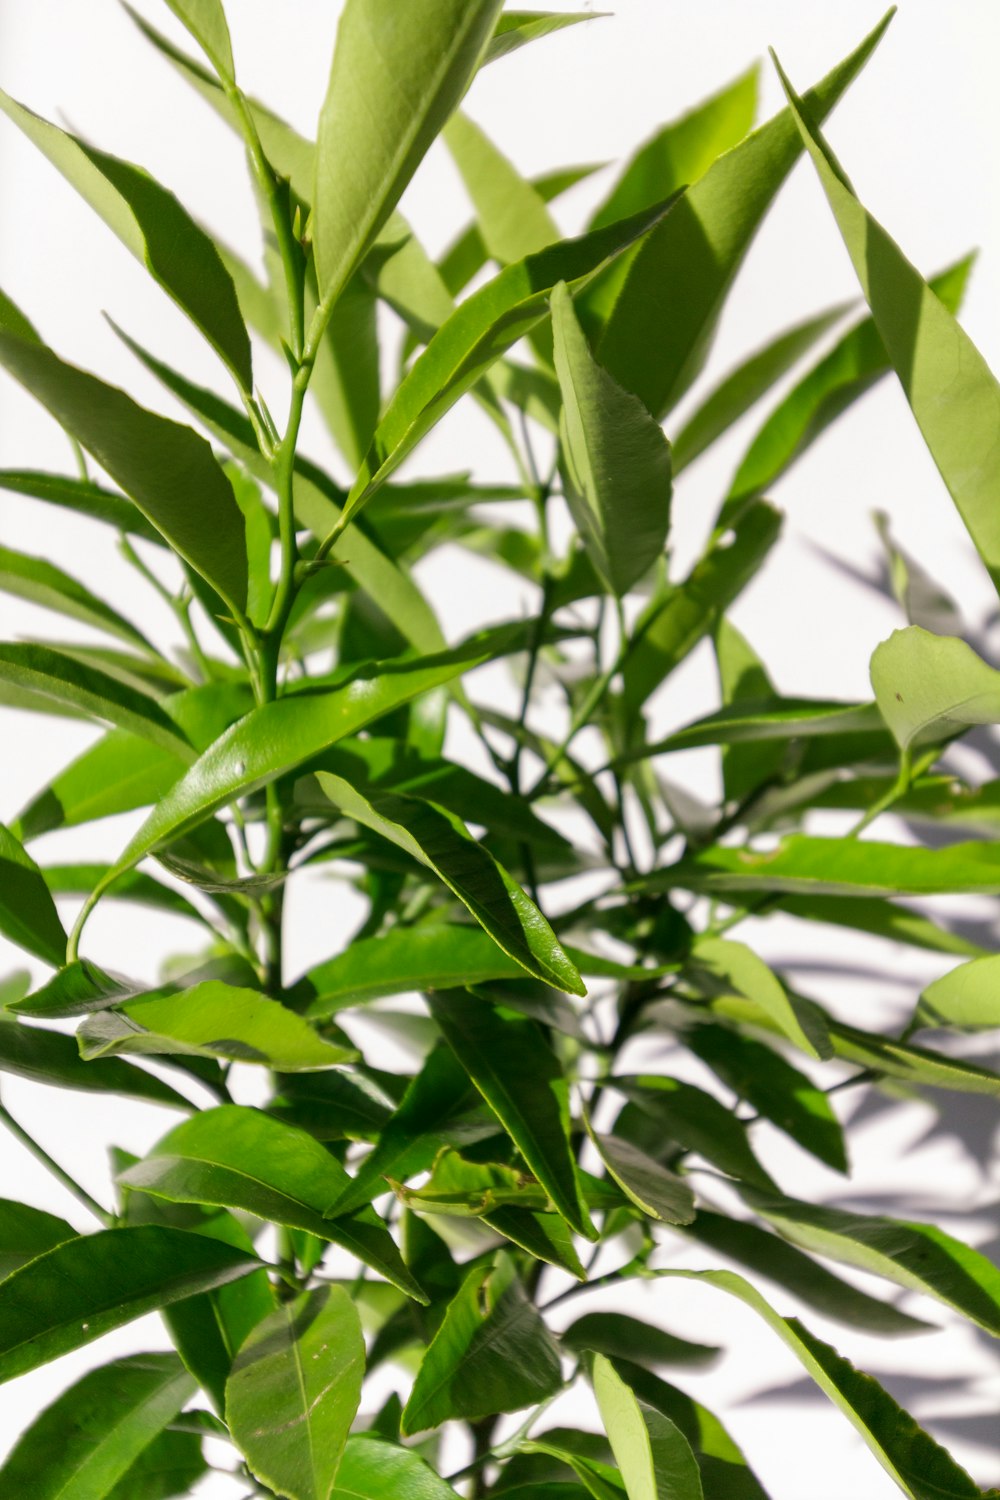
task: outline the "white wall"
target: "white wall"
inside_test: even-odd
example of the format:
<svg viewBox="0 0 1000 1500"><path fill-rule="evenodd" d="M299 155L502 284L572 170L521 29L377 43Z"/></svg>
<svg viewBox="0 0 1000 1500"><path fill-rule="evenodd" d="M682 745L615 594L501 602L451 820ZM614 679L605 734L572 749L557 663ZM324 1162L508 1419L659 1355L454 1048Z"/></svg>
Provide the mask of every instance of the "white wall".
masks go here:
<svg viewBox="0 0 1000 1500"><path fill-rule="evenodd" d="M887 383L815 447L774 492L788 514L786 538L734 612L785 692L865 698L870 651L900 620L893 604L848 579L819 549L873 574L878 550L869 511L889 510L899 539L934 568L978 629L994 607L985 581L897 388ZM620 157L660 123L692 105L773 45L798 87L820 76L879 19L877 0L700 0L621 0L618 14L563 33L491 68L474 89L468 108L524 172ZM996 88L1000 11L992 0L905 0L881 48L838 112L828 133L861 196L924 271L934 271L976 244L983 247L963 318L988 359L1000 369L1000 96ZM255 215L237 144L143 41L114 0L7 0L0 13L0 85L45 116L63 120L101 146L147 165L229 243L255 244ZM206 383L217 378L213 363L178 313L55 172L0 118L0 282L59 351L168 412L171 403L119 345L100 315L103 309L165 358ZM850 1488L865 1500L897 1493L843 1421L821 1400L807 1399L785 1354L742 1312L694 1292L649 1295L647 1312L680 1332L731 1339L736 1349L719 1374L681 1382L721 1408L779 1500L837 1500ZM718 340L712 370L716 375L776 329L857 291L852 273L811 168L800 166L754 245ZM997 1407L996 1363L964 1329L898 1346L854 1336L810 1322L889 1380L920 1416L945 1422L940 1431L984 1482L997 1483L997 1455L966 1416ZM855 1199L894 1192L954 1205L946 1224L980 1242L996 1231L981 1208L996 1196L995 1174L976 1165L949 1125L935 1132L929 1107L908 1105L890 1125L874 1115L859 1126ZM229 0L241 82L311 134L325 83L338 5L322 0ZM106 1196L103 1143L144 1149L170 1122L157 1110L41 1091L14 1079L4 1082L4 1099L98 1196ZM3 543L51 555L127 612L137 593L112 544L66 514L2 494ZM0 818L6 818L93 733L4 713ZM521 593L487 565L445 558L422 571L450 635L517 612ZM149 1319L7 1387L0 1408L0 1454L56 1390L111 1353L162 1342L158 1321ZM869 944L854 949L854 962L889 961L892 985L809 973L813 988L860 1022L903 1009L929 966ZM0 465L72 471L72 454L51 421L5 378L0 383ZM108 908L88 928L88 951L138 975L152 975L162 945L190 943L188 930ZM720 455L697 464L677 486L674 539L678 571L697 546L753 420ZM436 150L403 205L431 250L441 249L468 214L451 164ZM505 478L504 458L473 419L453 418L414 457L413 473L477 465L486 476ZM296 912L294 969L330 948L348 921L329 886L314 889ZM19 1147L3 1141L1 1192L84 1220ZM660 708L663 725L685 722L710 703L711 670L702 652L681 671ZM833 958L821 935L757 924L766 951L804 963ZM765 1145L785 1182L843 1198L845 1190L769 1139ZM52 627L27 606L0 597L0 633L6 638ZM38 849L47 861L93 853L89 831L48 838ZM570 195L558 212L565 230L575 230L606 176ZM136 819L119 818L100 828L104 855L120 848ZM164 5L137 0L141 13L182 42L185 36ZM779 107L781 94L769 63L763 69L764 115ZM281 390L277 364L263 356L258 364L266 391ZM744 1403L754 1390L788 1386L787 1397ZM225 1497L239 1490L221 1477L198 1492ZM329 458L322 433L310 426L308 449ZM705 764L693 758L686 772L697 783ZM168 620L142 621L168 638ZM906 1385L915 1370L932 1383ZM956 1411L967 1426L946 1429Z"/></svg>

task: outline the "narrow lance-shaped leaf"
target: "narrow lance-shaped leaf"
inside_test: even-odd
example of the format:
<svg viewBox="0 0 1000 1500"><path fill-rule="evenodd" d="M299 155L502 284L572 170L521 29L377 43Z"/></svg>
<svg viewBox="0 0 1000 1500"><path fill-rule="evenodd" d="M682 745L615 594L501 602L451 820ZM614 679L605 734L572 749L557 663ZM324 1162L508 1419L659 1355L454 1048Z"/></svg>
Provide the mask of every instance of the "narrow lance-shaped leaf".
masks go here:
<svg viewBox="0 0 1000 1500"><path fill-rule="evenodd" d="M205 441L190 429L139 406L122 391L65 362L45 346L13 335L6 320L0 317L0 364L47 408L65 430L87 449L182 557L213 586L232 607L242 612L247 600L247 560L244 522L229 482Z"/></svg>
<svg viewBox="0 0 1000 1500"><path fill-rule="evenodd" d="M597 1134L587 1121L588 1133L610 1177L619 1185L630 1201L651 1218L672 1224L689 1224L695 1217L694 1194L685 1182L629 1141L613 1135Z"/></svg>
<svg viewBox="0 0 1000 1500"><path fill-rule="evenodd" d="M727 939L703 936L696 941L692 954L694 964L704 968L720 985L730 986L738 993L754 1000L773 1020L785 1036L810 1057L817 1058L824 1054L822 1035L809 1035L807 1014L797 1012L778 977L747 945Z"/></svg>
<svg viewBox="0 0 1000 1500"><path fill-rule="evenodd" d="M503 265L541 250L560 239L559 231L537 190L521 176L475 122L459 111L446 125L443 136L474 206L484 242L490 256Z"/></svg>
<svg viewBox="0 0 1000 1500"><path fill-rule="evenodd" d="M743 1301L777 1333L821 1389L842 1410L908 1500L961 1500L982 1495L972 1479L928 1433L870 1376L858 1371L829 1345L813 1336L798 1319L781 1317L742 1276L722 1271L669 1271L662 1274L703 1281Z"/></svg>
<svg viewBox="0 0 1000 1500"><path fill-rule="evenodd" d="M165 0L168 5L198 42L222 78L227 81L232 81L234 76L234 65L228 26L221 0Z"/></svg>
<svg viewBox="0 0 1000 1500"><path fill-rule="evenodd" d="M499 17L482 61L483 66L507 56L524 45L570 26L601 17L608 13L595 11L568 13L556 13L533 10L509 10Z"/></svg>
<svg viewBox="0 0 1000 1500"><path fill-rule="evenodd" d="M509 874L467 831L459 819L433 804L393 793L369 792L366 798L341 778L322 771L316 776L327 798L346 815L390 840L439 876L499 946L527 972L546 983L578 995L587 993L575 965L569 960L541 912Z"/></svg>
<svg viewBox="0 0 1000 1500"><path fill-rule="evenodd" d="M159 1226L138 1226L104 1231L70 1240L18 1269L0 1285L0 1381L8 1380L85 1344L147 1312L246 1275L261 1264L255 1257L208 1237Z"/></svg>
<svg viewBox="0 0 1000 1500"><path fill-rule="evenodd" d="M500 0L429 0L417 10L402 10L390 0L349 0L340 18L327 96L320 115L316 162L313 239L322 316L328 312L394 207L423 156L461 98L476 69L502 7Z"/></svg>
<svg viewBox="0 0 1000 1500"><path fill-rule="evenodd" d="M140 511L128 499L105 487L78 478L30 470L0 470L0 489L41 500L45 502L101 521L118 531L139 536L162 547L165 540Z"/></svg>
<svg viewBox="0 0 1000 1500"><path fill-rule="evenodd" d="M852 260L880 336L932 456L995 586L1000 590L1000 471L997 464L997 429L1000 422L1000 386L976 346L879 223L863 207L822 136L814 113L798 99L779 64L774 60L803 141L810 154Z"/></svg>
<svg viewBox="0 0 1000 1500"><path fill-rule="evenodd" d="M0 546L0 587L4 592L24 598L30 602L80 621L98 630L117 636L133 647L150 653L153 649L140 631L112 607L63 570L43 558L31 556Z"/></svg>
<svg viewBox="0 0 1000 1500"><path fill-rule="evenodd" d="M625 1485L628 1500L702 1500L703 1492L699 1468L689 1444L680 1429L666 1416L641 1403L605 1356L598 1353L593 1362L592 1378L600 1414Z"/></svg>
<svg viewBox="0 0 1000 1500"><path fill-rule="evenodd" d="M58 968L65 958L66 935L41 871L20 843L4 825L0 824L0 933L22 948Z"/></svg>
<svg viewBox="0 0 1000 1500"><path fill-rule="evenodd" d="M253 1474L276 1493L292 1500L329 1500L347 1437L359 1404L365 1364L365 1348L358 1313L347 1292L339 1286L310 1291L279 1308L254 1329L237 1354L226 1389L226 1416L229 1430Z"/></svg>
<svg viewBox="0 0 1000 1500"><path fill-rule="evenodd" d="M86 1496L107 1497L149 1445L177 1415L197 1389L195 1381L174 1353L130 1355L88 1372L41 1413L20 1438L0 1470L0 1493L32 1495L33 1500L85 1500Z"/></svg>
<svg viewBox="0 0 1000 1500"><path fill-rule="evenodd" d="M246 394L252 392L253 380L250 345L232 281L210 237L192 219L177 199L142 168L103 152L42 119L0 90L0 108L61 172L188 315L221 356Z"/></svg>
<svg viewBox="0 0 1000 1500"><path fill-rule="evenodd" d="M668 529L671 492L671 457L669 442L638 398L623 390L593 357L564 282L555 287L551 299L555 363L564 402L561 431L567 503L596 568L619 598L629 591L663 553Z"/></svg>
<svg viewBox="0 0 1000 1500"><path fill-rule="evenodd" d="M876 648L871 659L871 682L879 708L902 751L948 739L969 725L1000 723L1000 672L989 666L970 646L958 638L937 636L916 625L896 631Z"/></svg>
<svg viewBox="0 0 1000 1500"><path fill-rule="evenodd" d="M456 990L434 993L427 998L431 1014L466 1071L506 1129L535 1177L548 1193L553 1205L577 1233L592 1239L597 1234L589 1221L569 1143L569 1091L560 1066L536 1023L501 1015L493 1006L466 992Z"/></svg>
<svg viewBox="0 0 1000 1500"><path fill-rule="evenodd" d="M34 1082L56 1087L99 1093L114 1093L188 1111L191 1102L158 1077L118 1058L107 1058L88 1063L81 1058L74 1039L54 1030L22 1024L10 1011L0 1012L0 1073L9 1072Z"/></svg>

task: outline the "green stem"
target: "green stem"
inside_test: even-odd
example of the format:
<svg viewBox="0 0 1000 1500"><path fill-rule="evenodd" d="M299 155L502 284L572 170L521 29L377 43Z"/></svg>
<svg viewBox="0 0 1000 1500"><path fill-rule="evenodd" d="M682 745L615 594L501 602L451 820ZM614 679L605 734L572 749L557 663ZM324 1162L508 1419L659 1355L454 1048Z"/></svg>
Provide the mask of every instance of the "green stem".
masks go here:
<svg viewBox="0 0 1000 1500"><path fill-rule="evenodd" d="M0 1102L0 1121L9 1131L63 1186L74 1197L107 1228L114 1223L113 1217L67 1172L52 1158L16 1120Z"/></svg>

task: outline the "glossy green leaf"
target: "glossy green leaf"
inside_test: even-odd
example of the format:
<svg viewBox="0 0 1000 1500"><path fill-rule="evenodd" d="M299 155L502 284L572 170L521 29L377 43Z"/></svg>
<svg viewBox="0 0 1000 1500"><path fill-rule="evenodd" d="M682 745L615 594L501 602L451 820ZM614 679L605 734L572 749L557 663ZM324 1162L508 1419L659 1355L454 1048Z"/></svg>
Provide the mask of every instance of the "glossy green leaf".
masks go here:
<svg viewBox="0 0 1000 1500"><path fill-rule="evenodd" d="M265 1220L303 1230L340 1245L413 1297L421 1297L381 1219L370 1209L338 1219L325 1220L324 1212L346 1189L350 1180L338 1161L311 1136L253 1109L234 1105L201 1112L182 1127L167 1134L147 1156L119 1176L121 1185L172 1201L211 1204L252 1213Z"/></svg>
<svg viewBox="0 0 1000 1500"><path fill-rule="evenodd" d="M461 821L433 804L391 793L371 793L366 798L340 777L321 772L316 776L326 796L341 812L386 838L434 872L463 903L492 939L530 975L571 993L586 994L585 986L542 914L502 866L468 833Z"/></svg>
<svg viewBox="0 0 1000 1500"><path fill-rule="evenodd" d="M684 1231L692 1239L761 1276L831 1320L883 1336L897 1336L926 1332L933 1325L902 1312L890 1303L869 1295L833 1273L814 1259L755 1223L738 1220L701 1208L695 1222Z"/></svg>
<svg viewBox="0 0 1000 1500"><path fill-rule="evenodd" d="M822 737L850 733L869 733L878 729L882 721L876 705L804 699L776 698L772 701L754 704L740 702L699 719L643 750L644 756L671 753L704 745L717 744L729 746Z"/></svg>
<svg viewBox="0 0 1000 1500"><path fill-rule="evenodd" d="M531 42L573 25L598 18L608 13L594 12L559 13L535 11L509 10L497 19L493 35L482 59L482 66L506 56Z"/></svg>
<svg viewBox="0 0 1000 1500"><path fill-rule="evenodd" d="M706 1282L746 1303L777 1333L821 1389L846 1415L893 1480L910 1500L953 1500L981 1495L980 1489L941 1446L914 1421L872 1377L858 1371L830 1346L815 1337L796 1319L781 1318L749 1283L735 1273L678 1271L666 1273Z"/></svg>
<svg viewBox="0 0 1000 1500"><path fill-rule="evenodd" d="M443 1322L425 1354L402 1416L402 1432L411 1435L457 1417L472 1420L499 1412L515 1411L546 1399L560 1389L562 1378L557 1348L540 1317L519 1283L511 1261L501 1255L493 1266L479 1266L469 1272L447 1310Z"/></svg>
<svg viewBox="0 0 1000 1500"><path fill-rule="evenodd" d="M1000 487L995 460L995 434L1000 412L1000 386L976 346L891 238L861 204L821 135L815 114L799 100L777 62L780 77L804 143L811 156L871 310L874 322L933 458L994 584L1000 589Z"/></svg>
<svg viewBox="0 0 1000 1500"><path fill-rule="evenodd" d="M605 1356L597 1353L593 1363L592 1378L600 1414L625 1485L628 1500L703 1500L703 1491L698 1466L690 1446L680 1429L666 1416L642 1404Z"/></svg>
<svg viewBox="0 0 1000 1500"><path fill-rule="evenodd" d="M504 1016L491 1005L465 991L453 990L433 993L427 998L431 1014L466 1071L503 1125L554 1206L575 1231L591 1239L596 1236L585 1207L569 1143L569 1089L559 1065L536 1022Z"/></svg>
<svg viewBox="0 0 1000 1500"><path fill-rule="evenodd" d="M934 1226L847 1211L744 1190L748 1204L790 1241L804 1249L882 1277L945 1303L996 1336L1000 1336L1000 1271L985 1256Z"/></svg>
<svg viewBox="0 0 1000 1500"><path fill-rule="evenodd" d="M682 397L701 368L725 298L754 236L774 198L803 148L792 113L788 108L722 156L680 197L675 211L635 257L604 324L596 355L618 382L638 396L658 420ZM806 97L813 117L823 120L863 67L886 30L886 19Z"/></svg>
<svg viewBox="0 0 1000 1500"><path fill-rule="evenodd" d="M166 0L166 2L203 49L217 71L224 80L232 81L234 74L234 66L229 32L221 0Z"/></svg>
<svg viewBox="0 0 1000 1500"><path fill-rule="evenodd" d="M198 226L175 197L141 167L105 153L53 125L0 91L0 108L70 182L193 321L225 361L243 391L249 395L253 388L250 344L230 276L209 236Z"/></svg>
<svg viewBox="0 0 1000 1500"><path fill-rule="evenodd" d="M6 548L0 548L0 587L4 592L24 598L35 604L78 620L97 629L117 636L144 651L152 649L140 631L109 605L61 569L42 558L34 557Z"/></svg>
<svg viewBox="0 0 1000 1500"><path fill-rule="evenodd" d="M839 1023L832 1023L829 1031L837 1055L859 1065L912 1085L939 1088L956 1092L979 1094L995 1098L1000 1097L1000 1074L960 1058Z"/></svg>
<svg viewBox="0 0 1000 1500"><path fill-rule="evenodd" d="M920 995L912 1025L913 1029L934 1028L973 1032L1000 1026L1000 960L992 954L959 966L927 986Z"/></svg>
<svg viewBox="0 0 1000 1500"><path fill-rule="evenodd" d="M52 1214L23 1203L7 1199L0 1199L0 1280L22 1265L69 1239L75 1238L77 1233L68 1223Z"/></svg>
<svg viewBox="0 0 1000 1500"><path fill-rule="evenodd" d="M903 905L882 899L861 897L803 895L783 897L780 910L805 920L841 925L931 951L975 956L983 951L979 945L949 931ZM744 899L748 902L755 898L748 893ZM732 893L733 901L741 899Z"/></svg>
<svg viewBox="0 0 1000 1500"><path fill-rule="evenodd" d="M59 1032L22 1024L9 1012L0 1012L0 1073L9 1072L37 1083L87 1092L113 1093L157 1103L168 1107L188 1110L192 1107L186 1098L154 1075L120 1059L110 1058L87 1063L80 1056L74 1039Z"/></svg>
<svg viewBox="0 0 1000 1500"><path fill-rule="evenodd" d="M88 450L170 544L234 609L243 610L247 596L247 563L244 522L229 482L205 441L188 428L140 407L126 393L61 360L49 349L2 331L0 335L0 364L48 409L64 429Z"/></svg>
<svg viewBox="0 0 1000 1500"><path fill-rule="evenodd" d="M4 825L0 824L0 933L20 947L58 968L63 963L66 949L66 935L41 871L19 841Z"/></svg>
<svg viewBox="0 0 1000 1500"><path fill-rule="evenodd" d="M694 1194L687 1184L628 1140L612 1135L599 1135L588 1126L590 1137L607 1171L633 1204L651 1218L672 1224L688 1224L695 1216Z"/></svg>
<svg viewBox="0 0 1000 1500"><path fill-rule="evenodd" d="M540 251L560 238L559 231L537 190L523 178L474 121L457 111L445 126L443 136L475 209L480 230L489 256L503 265Z"/></svg>
<svg viewBox="0 0 1000 1500"><path fill-rule="evenodd" d="M348 1439L329 1500L454 1500L455 1492L429 1465L418 1453L365 1434L358 1434Z"/></svg>
<svg viewBox="0 0 1000 1500"><path fill-rule="evenodd" d="M197 1387L175 1354L139 1354L113 1361L89 1372L48 1406L23 1434L0 1469L0 1487L12 1494L30 1495L36 1500L95 1500L108 1495L149 1445L175 1417Z"/></svg>
<svg viewBox="0 0 1000 1500"><path fill-rule="evenodd" d="M479 928L452 923L412 928L394 928L379 936L354 942L339 955L312 970L295 986L296 998L309 999L305 1015L320 1018L382 996L422 990L434 990L504 978L517 978L524 970Z"/></svg>
<svg viewBox="0 0 1000 1500"><path fill-rule="evenodd" d="M0 1381L11 1379L155 1309L246 1275L260 1264L255 1258L209 1237L159 1226L141 1226L108 1230L70 1240L21 1267L0 1284Z"/></svg>
<svg viewBox="0 0 1000 1500"><path fill-rule="evenodd" d="M305 1021L283 1005L253 990L208 980L181 992L153 999L139 998L89 1016L76 1032L84 1060L120 1054L156 1055L171 1054L212 1057L270 1067L285 1072L307 1071L340 1065L356 1059L357 1053L326 1041Z"/></svg>
<svg viewBox="0 0 1000 1500"><path fill-rule="evenodd" d="M657 687L716 625L760 567L776 540L781 526L781 515L769 504L761 502L747 509L729 534L712 543L684 580L653 600L637 621L629 642L623 668L625 705L635 713Z"/></svg>
<svg viewBox="0 0 1000 1500"><path fill-rule="evenodd" d="M162 546L163 538L140 511L127 499L90 481L30 470L0 470L0 488L82 514L101 521L124 533L137 535Z"/></svg>
<svg viewBox="0 0 1000 1500"><path fill-rule="evenodd" d="M226 1416L230 1431L252 1473L276 1493L292 1500L329 1500L347 1437L359 1404L365 1364L365 1349L358 1314L346 1290L335 1286L307 1292L273 1312L249 1336L236 1357L226 1392Z"/></svg>
<svg viewBox="0 0 1000 1500"><path fill-rule="evenodd" d="M561 430L567 503L595 567L618 596L625 595L663 553L669 522L671 490L671 448L659 427L636 397L621 389L593 357L564 282L554 289L551 300L556 368L564 402Z"/></svg>
<svg viewBox="0 0 1000 1500"><path fill-rule="evenodd" d="M436 0L405 16L388 0L350 0L340 19L327 96L320 115L316 160L313 242L322 309L329 311L389 215L428 148L465 92L491 35L503 0Z"/></svg>
<svg viewBox="0 0 1000 1500"><path fill-rule="evenodd" d="M1000 723L1000 672L989 666L968 644L956 638L936 636L916 625L896 631L876 648L871 660L871 681L879 708L902 751L947 739L968 725Z"/></svg>
<svg viewBox="0 0 1000 1500"><path fill-rule="evenodd" d="M585 279L646 233L670 211L671 203L661 204L603 230L561 242L509 266L485 286L465 299L437 332L401 382L378 427L371 448L353 486L342 513L341 524L352 518L403 459L456 401L477 382L503 353L538 324L547 313L549 293L560 280L571 286Z"/></svg>
<svg viewBox="0 0 1000 1500"><path fill-rule="evenodd" d="M701 936L696 940L692 952L692 959L698 970L710 976L714 982L754 1001L770 1016L785 1037L808 1056L818 1058L824 1054L822 1035L809 1034L808 1015L797 1011L777 976L747 945L730 939Z"/></svg>
<svg viewBox="0 0 1000 1500"><path fill-rule="evenodd" d="M578 1317L559 1337L565 1347L575 1351L590 1350L613 1359L621 1359L655 1367L676 1364L699 1367L716 1361L720 1351L718 1347L691 1342L626 1314L611 1312L594 1312Z"/></svg>
<svg viewBox="0 0 1000 1500"><path fill-rule="evenodd" d="M106 1500L172 1500L176 1497L187 1496L207 1472L208 1466L203 1454L199 1435L194 1432L167 1429L147 1446L118 1483L108 1493Z"/></svg>
<svg viewBox="0 0 1000 1500"><path fill-rule="evenodd" d="M761 426L741 460L718 520L719 528L732 524L748 499L766 492L842 413L892 370L888 356L871 317L853 326L817 364L783 398ZM960 305L974 257L967 257L931 281L933 291L953 313Z"/></svg>
<svg viewBox="0 0 1000 1500"><path fill-rule="evenodd" d="M632 1077L615 1075L609 1082L626 1097L663 1132L664 1147L673 1142L681 1149L698 1153L728 1174L761 1187L766 1191L773 1190L774 1184L752 1151L743 1124L710 1094L694 1086L666 1076L645 1074ZM619 1123L618 1134L623 1133Z"/></svg>

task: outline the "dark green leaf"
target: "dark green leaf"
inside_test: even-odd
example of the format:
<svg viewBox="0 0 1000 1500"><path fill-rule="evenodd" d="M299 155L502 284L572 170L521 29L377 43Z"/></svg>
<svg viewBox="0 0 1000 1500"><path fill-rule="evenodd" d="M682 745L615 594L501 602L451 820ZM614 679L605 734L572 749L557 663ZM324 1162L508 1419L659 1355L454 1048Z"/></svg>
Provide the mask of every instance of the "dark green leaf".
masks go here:
<svg viewBox="0 0 1000 1500"><path fill-rule="evenodd" d="M454 1500L455 1491L435 1473L418 1453L365 1434L358 1434L348 1439L329 1500Z"/></svg>
<svg viewBox="0 0 1000 1500"><path fill-rule="evenodd" d="M0 1199L0 1280L19 1267L59 1244L76 1237L77 1232L65 1221L47 1212L10 1199Z"/></svg>
<svg viewBox="0 0 1000 1500"><path fill-rule="evenodd" d="M612 1312L599 1312L582 1315L560 1335L560 1342L573 1351L590 1350L613 1359L622 1359L656 1367L668 1365L702 1366L713 1363L721 1351L718 1347L694 1343L624 1314Z"/></svg>
<svg viewBox="0 0 1000 1500"><path fill-rule="evenodd" d="M769 1191L774 1189L774 1184L753 1153L743 1124L711 1095L694 1086L666 1076L648 1075L629 1077L615 1075L609 1082L666 1133L665 1147L672 1141L685 1151L694 1151L737 1179L748 1181Z"/></svg>
<svg viewBox="0 0 1000 1500"><path fill-rule="evenodd" d="M607 1171L633 1204L651 1218L673 1224L688 1224L695 1216L694 1194L687 1184L628 1140L612 1135L599 1135L590 1129L590 1136Z"/></svg>
<svg viewBox="0 0 1000 1500"><path fill-rule="evenodd" d="M57 968L65 961L66 935L41 871L21 844L7 828L0 824L0 933L22 948Z"/></svg>
<svg viewBox="0 0 1000 1500"><path fill-rule="evenodd" d="M22 597L33 603L81 621L97 629L116 635L144 651L152 650L142 633L109 605L64 571L45 560L0 547L0 590Z"/></svg>
<svg viewBox="0 0 1000 1500"><path fill-rule="evenodd" d="M57 1032L19 1023L10 1012L0 1012L0 1072L10 1072L38 1083L88 1092L119 1093L127 1097L142 1099L185 1111L191 1108L189 1101L155 1076L119 1059L110 1058L88 1063L81 1059L74 1039Z"/></svg>
<svg viewBox="0 0 1000 1500"><path fill-rule="evenodd" d="M106 1500L172 1500L179 1496L187 1496L209 1468L202 1453L200 1438L195 1432L182 1432L168 1429L150 1443L123 1477L106 1496Z"/></svg>
<svg viewBox="0 0 1000 1500"><path fill-rule="evenodd" d="M0 475L0 488L37 499L102 521L120 531L139 536L163 546L163 538L130 501L110 490L102 488L93 482L36 471L16 470L1 470Z"/></svg>

